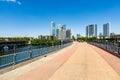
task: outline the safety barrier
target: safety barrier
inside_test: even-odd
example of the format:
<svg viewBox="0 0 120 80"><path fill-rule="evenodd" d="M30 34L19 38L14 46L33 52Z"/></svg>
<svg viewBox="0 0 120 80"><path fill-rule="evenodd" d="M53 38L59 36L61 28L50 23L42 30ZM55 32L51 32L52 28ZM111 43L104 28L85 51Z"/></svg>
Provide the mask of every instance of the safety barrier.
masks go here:
<svg viewBox="0 0 120 80"><path fill-rule="evenodd" d="M103 49L112 53L113 54L118 56L119 58L120 56L120 47L119 47L116 45L115 45L104 43L91 42L88 43L91 44Z"/></svg>
<svg viewBox="0 0 120 80"><path fill-rule="evenodd" d="M53 51L58 50L67 46L71 45L72 43L73 42L65 44L53 46L41 48L37 47L28 46L28 48L25 48L22 52L19 50L13 51L13 53L12 54L8 54L6 55L0 56L0 68L2 68L12 65L14 65L23 61L27 60L40 56L48 53Z"/></svg>

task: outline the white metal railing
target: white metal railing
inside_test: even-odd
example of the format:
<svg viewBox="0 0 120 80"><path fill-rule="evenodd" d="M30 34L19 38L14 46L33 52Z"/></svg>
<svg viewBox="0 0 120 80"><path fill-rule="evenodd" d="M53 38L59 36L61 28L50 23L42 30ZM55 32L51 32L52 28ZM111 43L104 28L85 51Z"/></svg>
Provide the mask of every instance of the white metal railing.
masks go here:
<svg viewBox="0 0 120 80"><path fill-rule="evenodd" d="M19 63L23 61L37 57L48 53L53 51L58 50L67 46L71 45L72 43L73 42L65 44L55 46L40 48L34 49L36 48L31 49L33 48L29 49L26 49L26 51L18 52L17 53L15 52L12 54L11 54L0 56L0 68L3 68L7 66L13 65L17 63Z"/></svg>

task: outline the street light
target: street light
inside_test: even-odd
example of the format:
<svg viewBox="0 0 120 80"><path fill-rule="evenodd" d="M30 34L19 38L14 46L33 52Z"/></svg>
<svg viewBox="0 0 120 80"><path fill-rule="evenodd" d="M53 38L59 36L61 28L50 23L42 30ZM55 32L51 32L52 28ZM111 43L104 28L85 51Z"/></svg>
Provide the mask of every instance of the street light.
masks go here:
<svg viewBox="0 0 120 80"><path fill-rule="evenodd" d="M31 52L32 54L31 43L31 37L30 40L28 42L28 46L29 54L29 58L31 58L32 57Z"/></svg>
<svg viewBox="0 0 120 80"><path fill-rule="evenodd" d="M62 48L63 41L62 39L61 42L61 46Z"/></svg>

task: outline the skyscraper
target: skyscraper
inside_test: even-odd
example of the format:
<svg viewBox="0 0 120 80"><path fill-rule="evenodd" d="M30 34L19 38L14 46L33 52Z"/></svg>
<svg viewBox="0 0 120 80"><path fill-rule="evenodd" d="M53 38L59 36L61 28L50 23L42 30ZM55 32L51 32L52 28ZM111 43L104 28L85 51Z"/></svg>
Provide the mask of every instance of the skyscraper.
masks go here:
<svg viewBox="0 0 120 80"><path fill-rule="evenodd" d="M94 29L95 31L94 26L92 23L90 26L89 24L89 37L93 37L94 35Z"/></svg>
<svg viewBox="0 0 120 80"><path fill-rule="evenodd" d="M105 23L107 24L103 24L103 36L105 37L109 37L110 35L110 23Z"/></svg>
<svg viewBox="0 0 120 80"><path fill-rule="evenodd" d="M77 34L77 39L80 38L80 34Z"/></svg>
<svg viewBox="0 0 120 80"><path fill-rule="evenodd" d="M56 32L56 38L59 40L71 39L71 29L66 29L66 25L59 24L57 27Z"/></svg>
<svg viewBox="0 0 120 80"><path fill-rule="evenodd" d="M71 29L67 29L66 32L66 39L71 39Z"/></svg>
<svg viewBox="0 0 120 80"><path fill-rule="evenodd" d="M66 24L62 25L64 31L64 35L66 38L66 25L64 25Z"/></svg>
<svg viewBox="0 0 120 80"><path fill-rule="evenodd" d="M86 37L89 37L89 28L90 27L86 26Z"/></svg>
<svg viewBox="0 0 120 80"><path fill-rule="evenodd" d="M95 24L95 37L97 37L97 24Z"/></svg>
<svg viewBox="0 0 120 80"><path fill-rule="evenodd" d="M60 32L57 26L56 33L56 39L60 38L59 37Z"/></svg>
<svg viewBox="0 0 120 80"><path fill-rule="evenodd" d="M57 30L56 31L56 35L57 39L62 40L66 39L65 38L65 33L64 28L62 24L59 24Z"/></svg>
<svg viewBox="0 0 120 80"><path fill-rule="evenodd" d="M56 31L55 24L52 20L51 22L50 27L50 35L55 37L56 35Z"/></svg>
<svg viewBox="0 0 120 80"><path fill-rule="evenodd" d="M86 37L97 37L97 24L93 25L95 24L90 24L92 25L88 25L86 28Z"/></svg>

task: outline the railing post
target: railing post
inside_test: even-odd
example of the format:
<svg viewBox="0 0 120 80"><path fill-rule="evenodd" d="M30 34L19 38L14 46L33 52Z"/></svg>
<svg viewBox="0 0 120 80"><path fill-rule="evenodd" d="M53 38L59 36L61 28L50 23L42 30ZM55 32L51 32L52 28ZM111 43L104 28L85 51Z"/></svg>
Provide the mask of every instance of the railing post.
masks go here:
<svg viewBox="0 0 120 80"><path fill-rule="evenodd" d="M120 47L118 47L118 53L120 56Z"/></svg>
<svg viewBox="0 0 120 80"><path fill-rule="evenodd" d="M16 51L16 45L14 43L13 48L14 52L13 59L13 63L15 66L16 62L16 54L15 49Z"/></svg>
<svg viewBox="0 0 120 80"><path fill-rule="evenodd" d="M33 58L32 57L32 52L31 45L28 45L28 48L29 52L28 50L29 54L29 59Z"/></svg>

